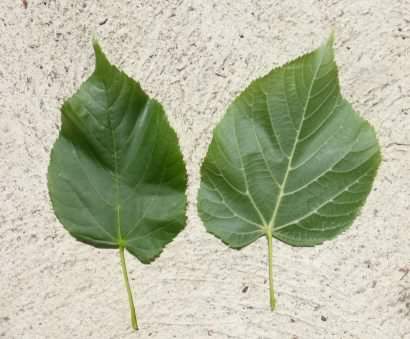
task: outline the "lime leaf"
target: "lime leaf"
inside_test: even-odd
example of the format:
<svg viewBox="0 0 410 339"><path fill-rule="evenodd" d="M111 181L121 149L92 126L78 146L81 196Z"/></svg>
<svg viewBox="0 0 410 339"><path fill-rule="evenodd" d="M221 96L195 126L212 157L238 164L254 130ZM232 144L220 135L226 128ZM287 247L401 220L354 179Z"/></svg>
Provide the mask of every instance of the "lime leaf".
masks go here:
<svg viewBox="0 0 410 339"><path fill-rule="evenodd" d="M187 182L185 169L176 134L169 124L161 104L144 93L139 84L109 63L97 42L95 42L96 70L81 86L77 93L66 101L62 108L62 124L59 136L53 147L48 172L48 186L54 212L59 220L73 237L81 241L97 247L120 249L121 261L126 280L127 288L129 288L124 255L124 248L144 263L149 263L159 255L165 246L183 229L185 222L186 197L185 193Z"/></svg>
<svg viewBox="0 0 410 339"><path fill-rule="evenodd" d="M201 218L208 231L222 240L231 247L239 249L253 242L261 236L267 236L270 278L271 308L275 306L272 283L272 236L293 246L315 246L335 237L351 225L370 191L381 157L375 133L371 126L355 112L351 106L341 95L334 56L333 36L318 49L272 71L265 76L252 82L232 103L221 121L214 130L212 141L201 169L201 182L198 207Z"/></svg>

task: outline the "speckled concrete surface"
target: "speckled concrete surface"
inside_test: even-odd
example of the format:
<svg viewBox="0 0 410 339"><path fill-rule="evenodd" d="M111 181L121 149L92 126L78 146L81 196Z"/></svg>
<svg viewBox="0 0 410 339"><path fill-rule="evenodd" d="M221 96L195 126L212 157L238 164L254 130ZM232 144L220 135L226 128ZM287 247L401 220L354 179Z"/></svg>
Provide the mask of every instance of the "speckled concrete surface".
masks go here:
<svg viewBox="0 0 410 339"><path fill-rule="evenodd" d="M0 261L0 338L263 338L307 339L326 338L390 339L410 338L410 238L410 2L405 0L287 0L167 1L27 0L27 10L19 0L1 0L0 6ZM275 313L269 312L268 301L265 240L261 239L240 252L229 249L205 231L196 213L195 198L199 183L199 165L206 151L213 128L234 96L252 80L278 65L319 45L334 27L336 34L336 51L344 95L377 129L383 149L384 159L368 202L352 228L334 241L315 248L292 248L274 241L274 265L278 307ZM142 330L136 334L130 331L128 308L117 251L96 249L77 242L67 234L52 214L46 187L46 173L50 148L58 133L60 105L93 70L91 35L97 35L111 60L140 82L146 91L162 102L180 138L189 173L189 221L185 230L152 265L145 266L127 256Z"/></svg>

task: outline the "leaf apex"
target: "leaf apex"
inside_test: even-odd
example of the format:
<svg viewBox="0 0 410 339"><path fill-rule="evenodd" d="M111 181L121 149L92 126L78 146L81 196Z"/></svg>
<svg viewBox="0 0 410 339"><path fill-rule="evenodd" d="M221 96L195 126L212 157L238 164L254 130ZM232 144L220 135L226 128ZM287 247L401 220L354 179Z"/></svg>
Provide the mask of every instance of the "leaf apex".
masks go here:
<svg viewBox="0 0 410 339"><path fill-rule="evenodd" d="M100 50L101 52L101 48L97 37L95 36L93 36L92 39L92 44L95 54L97 54Z"/></svg>
<svg viewBox="0 0 410 339"><path fill-rule="evenodd" d="M96 61L96 70L97 70L101 69L102 70L106 67L111 65L101 47L96 37L93 37L92 42L93 47Z"/></svg>
<svg viewBox="0 0 410 339"><path fill-rule="evenodd" d="M325 45L329 47L333 47L335 39L335 30L333 27L328 38L325 44Z"/></svg>

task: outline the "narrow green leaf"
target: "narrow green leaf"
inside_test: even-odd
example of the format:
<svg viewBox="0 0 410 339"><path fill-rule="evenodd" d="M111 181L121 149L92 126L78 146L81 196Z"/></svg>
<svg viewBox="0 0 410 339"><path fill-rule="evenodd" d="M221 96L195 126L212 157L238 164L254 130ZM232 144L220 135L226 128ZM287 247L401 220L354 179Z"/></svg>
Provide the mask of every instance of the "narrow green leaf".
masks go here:
<svg viewBox="0 0 410 339"><path fill-rule="evenodd" d="M62 110L62 124L59 136L52 150L48 173L48 186L54 212L59 220L73 237L96 247L107 248L119 248L126 285L129 291L128 278L125 265L124 248L144 263L149 263L157 257L163 249L183 228L185 224L186 197L185 192L187 183L185 167L178 144L177 136L169 124L161 104L144 93L139 84L109 63L97 42L94 42L96 61L96 70L81 86L78 92L64 103Z"/></svg>
<svg viewBox="0 0 410 339"><path fill-rule="evenodd" d="M214 130L212 141L201 169L201 184L199 194L199 213L208 231L224 241L230 247L240 249L262 236L268 237L269 252L269 263L272 259L271 236L294 246L313 246L335 237L351 225L370 191L381 157L375 133L371 126L354 111L351 106L341 95L334 56L332 37L318 49L272 71L265 76L252 82L231 104L222 120ZM272 310L274 306L271 266L269 267Z"/></svg>

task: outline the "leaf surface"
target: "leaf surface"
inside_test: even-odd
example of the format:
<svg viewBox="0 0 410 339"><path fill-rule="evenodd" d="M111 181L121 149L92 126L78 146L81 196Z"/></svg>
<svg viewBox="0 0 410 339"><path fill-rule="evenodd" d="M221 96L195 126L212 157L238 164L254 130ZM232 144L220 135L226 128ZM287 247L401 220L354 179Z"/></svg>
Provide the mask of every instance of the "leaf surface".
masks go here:
<svg viewBox="0 0 410 339"><path fill-rule="evenodd" d="M62 108L62 124L59 136L52 150L48 174L48 183L51 200L56 215L65 228L77 239L97 247L125 248L143 263L148 263L160 254L165 245L171 241L185 226L186 191L186 173L176 134L170 126L161 104L144 93L139 84L109 63L98 44L94 43L96 59L96 69L89 79L84 82L77 93L65 102Z"/></svg>
<svg viewBox="0 0 410 339"><path fill-rule="evenodd" d="M252 82L233 102L214 131L212 141L201 169L201 184L199 194L199 213L207 229L231 247L242 248L264 235L272 236L293 246L314 246L334 237L350 226L370 191L381 157L375 133L371 126L354 111L352 107L341 95L331 38L318 49L272 71L265 76Z"/></svg>

